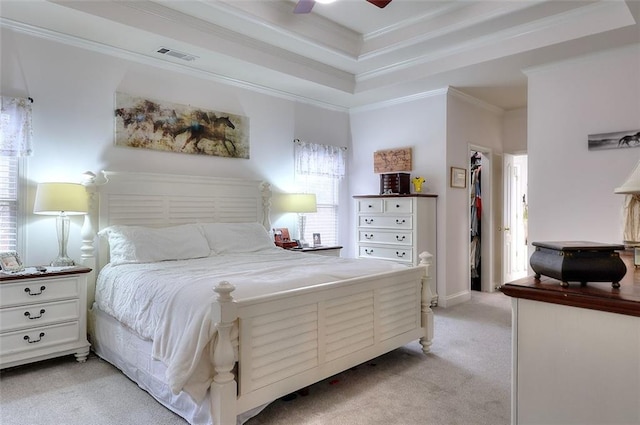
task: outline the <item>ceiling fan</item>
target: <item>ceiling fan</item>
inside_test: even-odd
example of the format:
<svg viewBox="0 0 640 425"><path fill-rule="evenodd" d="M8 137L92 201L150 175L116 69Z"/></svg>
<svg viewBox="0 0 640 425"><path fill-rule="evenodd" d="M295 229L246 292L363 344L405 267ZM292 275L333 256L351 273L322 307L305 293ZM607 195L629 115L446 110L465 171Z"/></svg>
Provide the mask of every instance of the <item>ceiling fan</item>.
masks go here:
<svg viewBox="0 0 640 425"><path fill-rule="evenodd" d="M313 7L316 2L316 0L299 0L294 9L294 13L299 14L303 14L311 12ZM365 0L368 2L380 8L383 8L389 4L392 0ZM331 1L321 0L317 0L319 2L329 3Z"/></svg>

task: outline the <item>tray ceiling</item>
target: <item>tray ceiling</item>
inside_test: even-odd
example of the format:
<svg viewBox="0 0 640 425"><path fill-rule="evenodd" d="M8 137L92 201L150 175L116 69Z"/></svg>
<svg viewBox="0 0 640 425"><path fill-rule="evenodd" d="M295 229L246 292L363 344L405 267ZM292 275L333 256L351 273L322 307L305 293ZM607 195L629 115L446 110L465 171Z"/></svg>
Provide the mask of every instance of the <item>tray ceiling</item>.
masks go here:
<svg viewBox="0 0 640 425"><path fill-rule="evenodd" d="M187 0L129 1L3 0L0 9L3 26L91 49L171 68L205 77L339 109L347 109L410 98L449 86L505 110L526 106L526 77L521 70L573 57L640 42L639 2L618 0L589 1L507 0L476 1L472 0L422 1L394 0L382 10L363 0L339 0L331 4L316 3L310 14L293 14L295 0Z"/></svg>

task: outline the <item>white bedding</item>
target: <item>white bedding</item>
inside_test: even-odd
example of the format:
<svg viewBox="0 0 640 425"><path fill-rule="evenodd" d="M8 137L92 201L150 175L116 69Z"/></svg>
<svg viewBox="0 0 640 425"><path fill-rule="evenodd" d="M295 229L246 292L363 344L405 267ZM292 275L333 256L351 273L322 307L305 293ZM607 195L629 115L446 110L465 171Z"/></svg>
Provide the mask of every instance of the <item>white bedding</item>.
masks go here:
<svg viewBox="0 0 640 425"><path fill-rule="evenodd" d="M228 281L237 288L232 294L237 301L291 289L405 268L406 266L391 262L371 260L328 257L289 251L275 248L256 252L219 255L196 259L139 264L106 265L101 271L96 285L96 302L100 309L125 324L144 338L152 340L153 356L167 366L167 382L175 394L183 390L189 393L195 400L200 401L205 395L213 376L209 361L205 361L210 345L216 334L212 321L212 307L216 308L214 287L223 280Z"/></svg>

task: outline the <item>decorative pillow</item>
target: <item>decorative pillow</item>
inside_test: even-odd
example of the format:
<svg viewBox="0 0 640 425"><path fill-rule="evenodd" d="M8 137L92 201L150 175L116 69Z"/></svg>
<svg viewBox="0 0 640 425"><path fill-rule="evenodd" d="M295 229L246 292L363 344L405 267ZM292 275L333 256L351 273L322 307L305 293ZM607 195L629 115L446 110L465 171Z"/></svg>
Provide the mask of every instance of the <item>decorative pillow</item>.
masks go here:
<svg viewBox="0 0 640 425"><path fill-rule="evenodd" d="M200 228L195 223L162 228L150 228L138 226L127 226L119 225L111 226L102 230L97 234L108 237L110 251L110 260L111 264L135 263L145 263L169 260L179 260L209 256L211 252L209 245Z"/></svg>
<svg viewBox="0 0 640 425"><path fill-rule="evenodd" d="M271 237L265 228L260 223L202 223L201 227L212 251L218 254L225 253L241 253L254 252L269 249L277 249Z"/></svg>

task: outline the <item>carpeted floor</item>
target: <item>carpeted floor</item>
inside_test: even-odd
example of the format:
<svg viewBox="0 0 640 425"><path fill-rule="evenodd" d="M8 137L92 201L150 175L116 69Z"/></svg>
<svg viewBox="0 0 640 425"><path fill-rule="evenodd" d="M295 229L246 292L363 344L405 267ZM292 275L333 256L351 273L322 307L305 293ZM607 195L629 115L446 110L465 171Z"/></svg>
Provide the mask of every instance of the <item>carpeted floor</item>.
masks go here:
<svg viewBox="0 0 640 425"><path fill-rule="evenodd" d="M417 341L357 367L320 382L293 397L275 401L246 425L500 425L510 422L511 326L510 299L499 292L491 294L474 292L471 301L454 307L435 309L435 337L430 354L424 356ZM0 423L4 425L32 424L45 425L121 425L125 424L184 425L185 421L164 408L111 365L92 355L86 364L76 364L72 356L4 370L0 374Z"/></svg>

